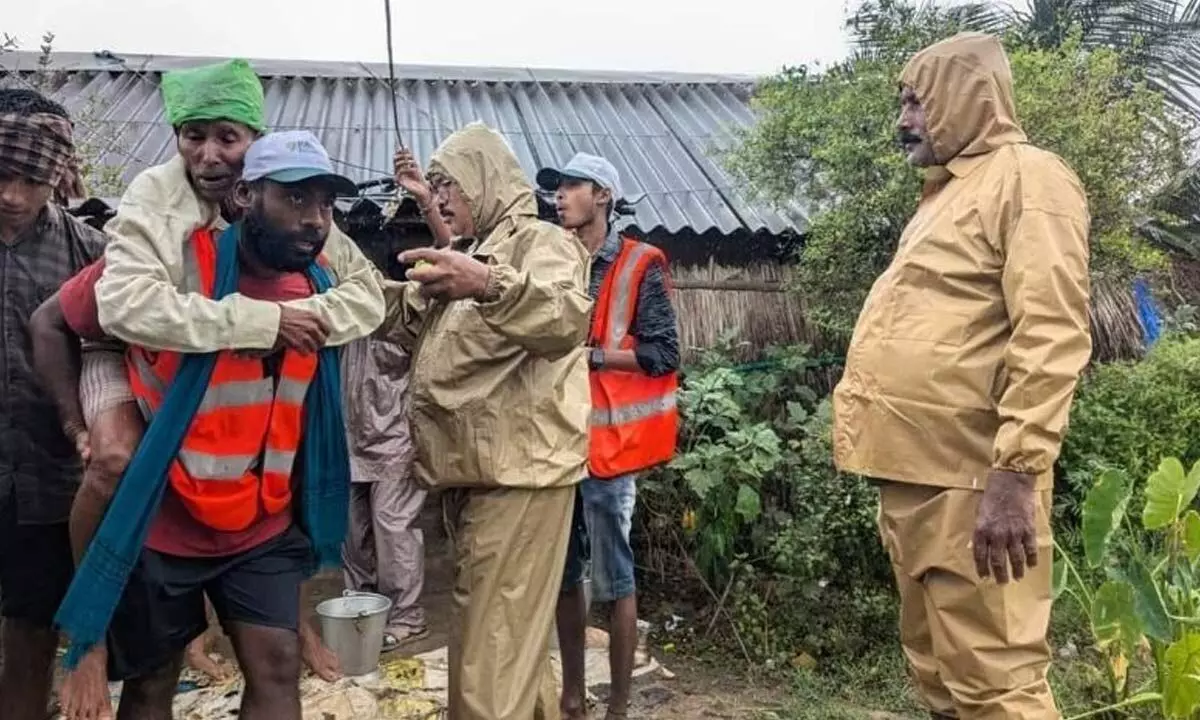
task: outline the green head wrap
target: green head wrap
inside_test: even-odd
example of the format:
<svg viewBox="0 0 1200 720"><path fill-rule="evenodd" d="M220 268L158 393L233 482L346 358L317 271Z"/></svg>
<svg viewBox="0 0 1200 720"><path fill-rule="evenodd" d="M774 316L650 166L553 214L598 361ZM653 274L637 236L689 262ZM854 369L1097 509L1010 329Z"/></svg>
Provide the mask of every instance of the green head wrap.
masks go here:
<svg viewBox="0 0 1200 720"><path fill-rule="evenodd" d="M237 59L222 63L164 73L161 83L161 91L168 121L176 129L185 122L223 120L241 123L259 132L265 130L264 93L259 77L245 60Z"/></svg>

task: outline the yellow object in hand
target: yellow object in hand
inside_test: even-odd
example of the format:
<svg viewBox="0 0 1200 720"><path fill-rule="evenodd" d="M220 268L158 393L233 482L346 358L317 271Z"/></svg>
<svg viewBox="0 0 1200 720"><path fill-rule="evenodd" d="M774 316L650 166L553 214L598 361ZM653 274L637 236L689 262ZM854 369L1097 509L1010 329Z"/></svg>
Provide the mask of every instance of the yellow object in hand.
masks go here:
<svg viewBox="0 0 1200 720"><path fill-rule="evenodd" d="M414 268L417 269L433 265L434 264L426 260L417 260L414 264Z"/></svg>

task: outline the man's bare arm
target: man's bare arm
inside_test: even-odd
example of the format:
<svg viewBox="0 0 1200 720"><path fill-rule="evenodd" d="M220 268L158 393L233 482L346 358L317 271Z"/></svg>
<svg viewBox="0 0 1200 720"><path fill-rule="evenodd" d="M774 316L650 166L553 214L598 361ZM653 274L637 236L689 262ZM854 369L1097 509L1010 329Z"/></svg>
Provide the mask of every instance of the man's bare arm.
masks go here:
<svg viewBox="0 0 1200 720"><path fill-rule="evenodd" d="M79 380L81 369L81 348L80 339L71 329L67 323L60 306L57 291L33 313L30 320L30 331L34 365L41 384L56 405L63 428L70 438L78 443L78 438L86 435L86 427L79 395Z"/></svg>
<svg viewBox="0 0 1200 720"><path fill-rule="evenodd" d="M42 384L58 408L64 427L80 448L89 448L83 480L73 503L69 520L69 532L73 555L77 564L81 560L105 513L119 481L141 439L144 423L136 404L130 401L108 409L94 420L94 427L86 428L80 395L80 377L82 365L81 339L68 323L57 292L33 313L30 323L34 362Z"/></svg>

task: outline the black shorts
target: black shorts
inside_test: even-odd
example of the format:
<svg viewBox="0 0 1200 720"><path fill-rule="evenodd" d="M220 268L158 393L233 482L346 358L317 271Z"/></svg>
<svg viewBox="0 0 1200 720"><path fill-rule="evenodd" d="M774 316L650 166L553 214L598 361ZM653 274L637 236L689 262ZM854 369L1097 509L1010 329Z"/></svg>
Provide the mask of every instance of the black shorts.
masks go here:
<svg viewBox="0 0 1200 720"><path fill-rule="evenodd" d="M248 551L235 556L202 558L172 556L145 549L135 567L108 630L109 680L126 680L157 670L180 656L189 643L208 629L204 598L207 594L227 634L232 623L298 630L300 589L312 567L312 549L308 538L294 525L284 533Z"/></svg>
<svg viewBox="0 0 1200 720"><path fill-rule="evenodd" d="M75 570L67 522L44 525L17 525L15 496L0 501L0 613L3 617L23 620L42 628L52 628L54 616L68 589Z"/></svg>

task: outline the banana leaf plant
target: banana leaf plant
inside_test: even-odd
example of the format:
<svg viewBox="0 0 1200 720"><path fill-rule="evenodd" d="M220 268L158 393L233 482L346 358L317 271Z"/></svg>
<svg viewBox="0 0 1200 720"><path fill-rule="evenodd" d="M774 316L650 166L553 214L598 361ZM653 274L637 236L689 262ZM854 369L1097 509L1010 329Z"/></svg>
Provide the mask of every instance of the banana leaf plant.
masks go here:
<svg viewBox="0 0 1200 720"><path fill-rule="evenodd" d="M1078 602L1088 620L1095 644L1105 661L1109 690L1108 704L1076 716L1073 720L1117 712L1138 705L1157 704L1165 718L1200 718L1200 514L1192 506L1200 489L1200 461L1189 472L1177 458L1165 458L1145 484L1140 522L1135 522L1128 511L1133 497L1133 484L1123 471L1112 469L1102 472L1084 502L1082 516L1083 566L1076 563L1057 543L1053 580L1054 597L1067 596ZM1130 664L1147 655L1155 668L1149 680L1136 687L1130 681Z"/></svg>

